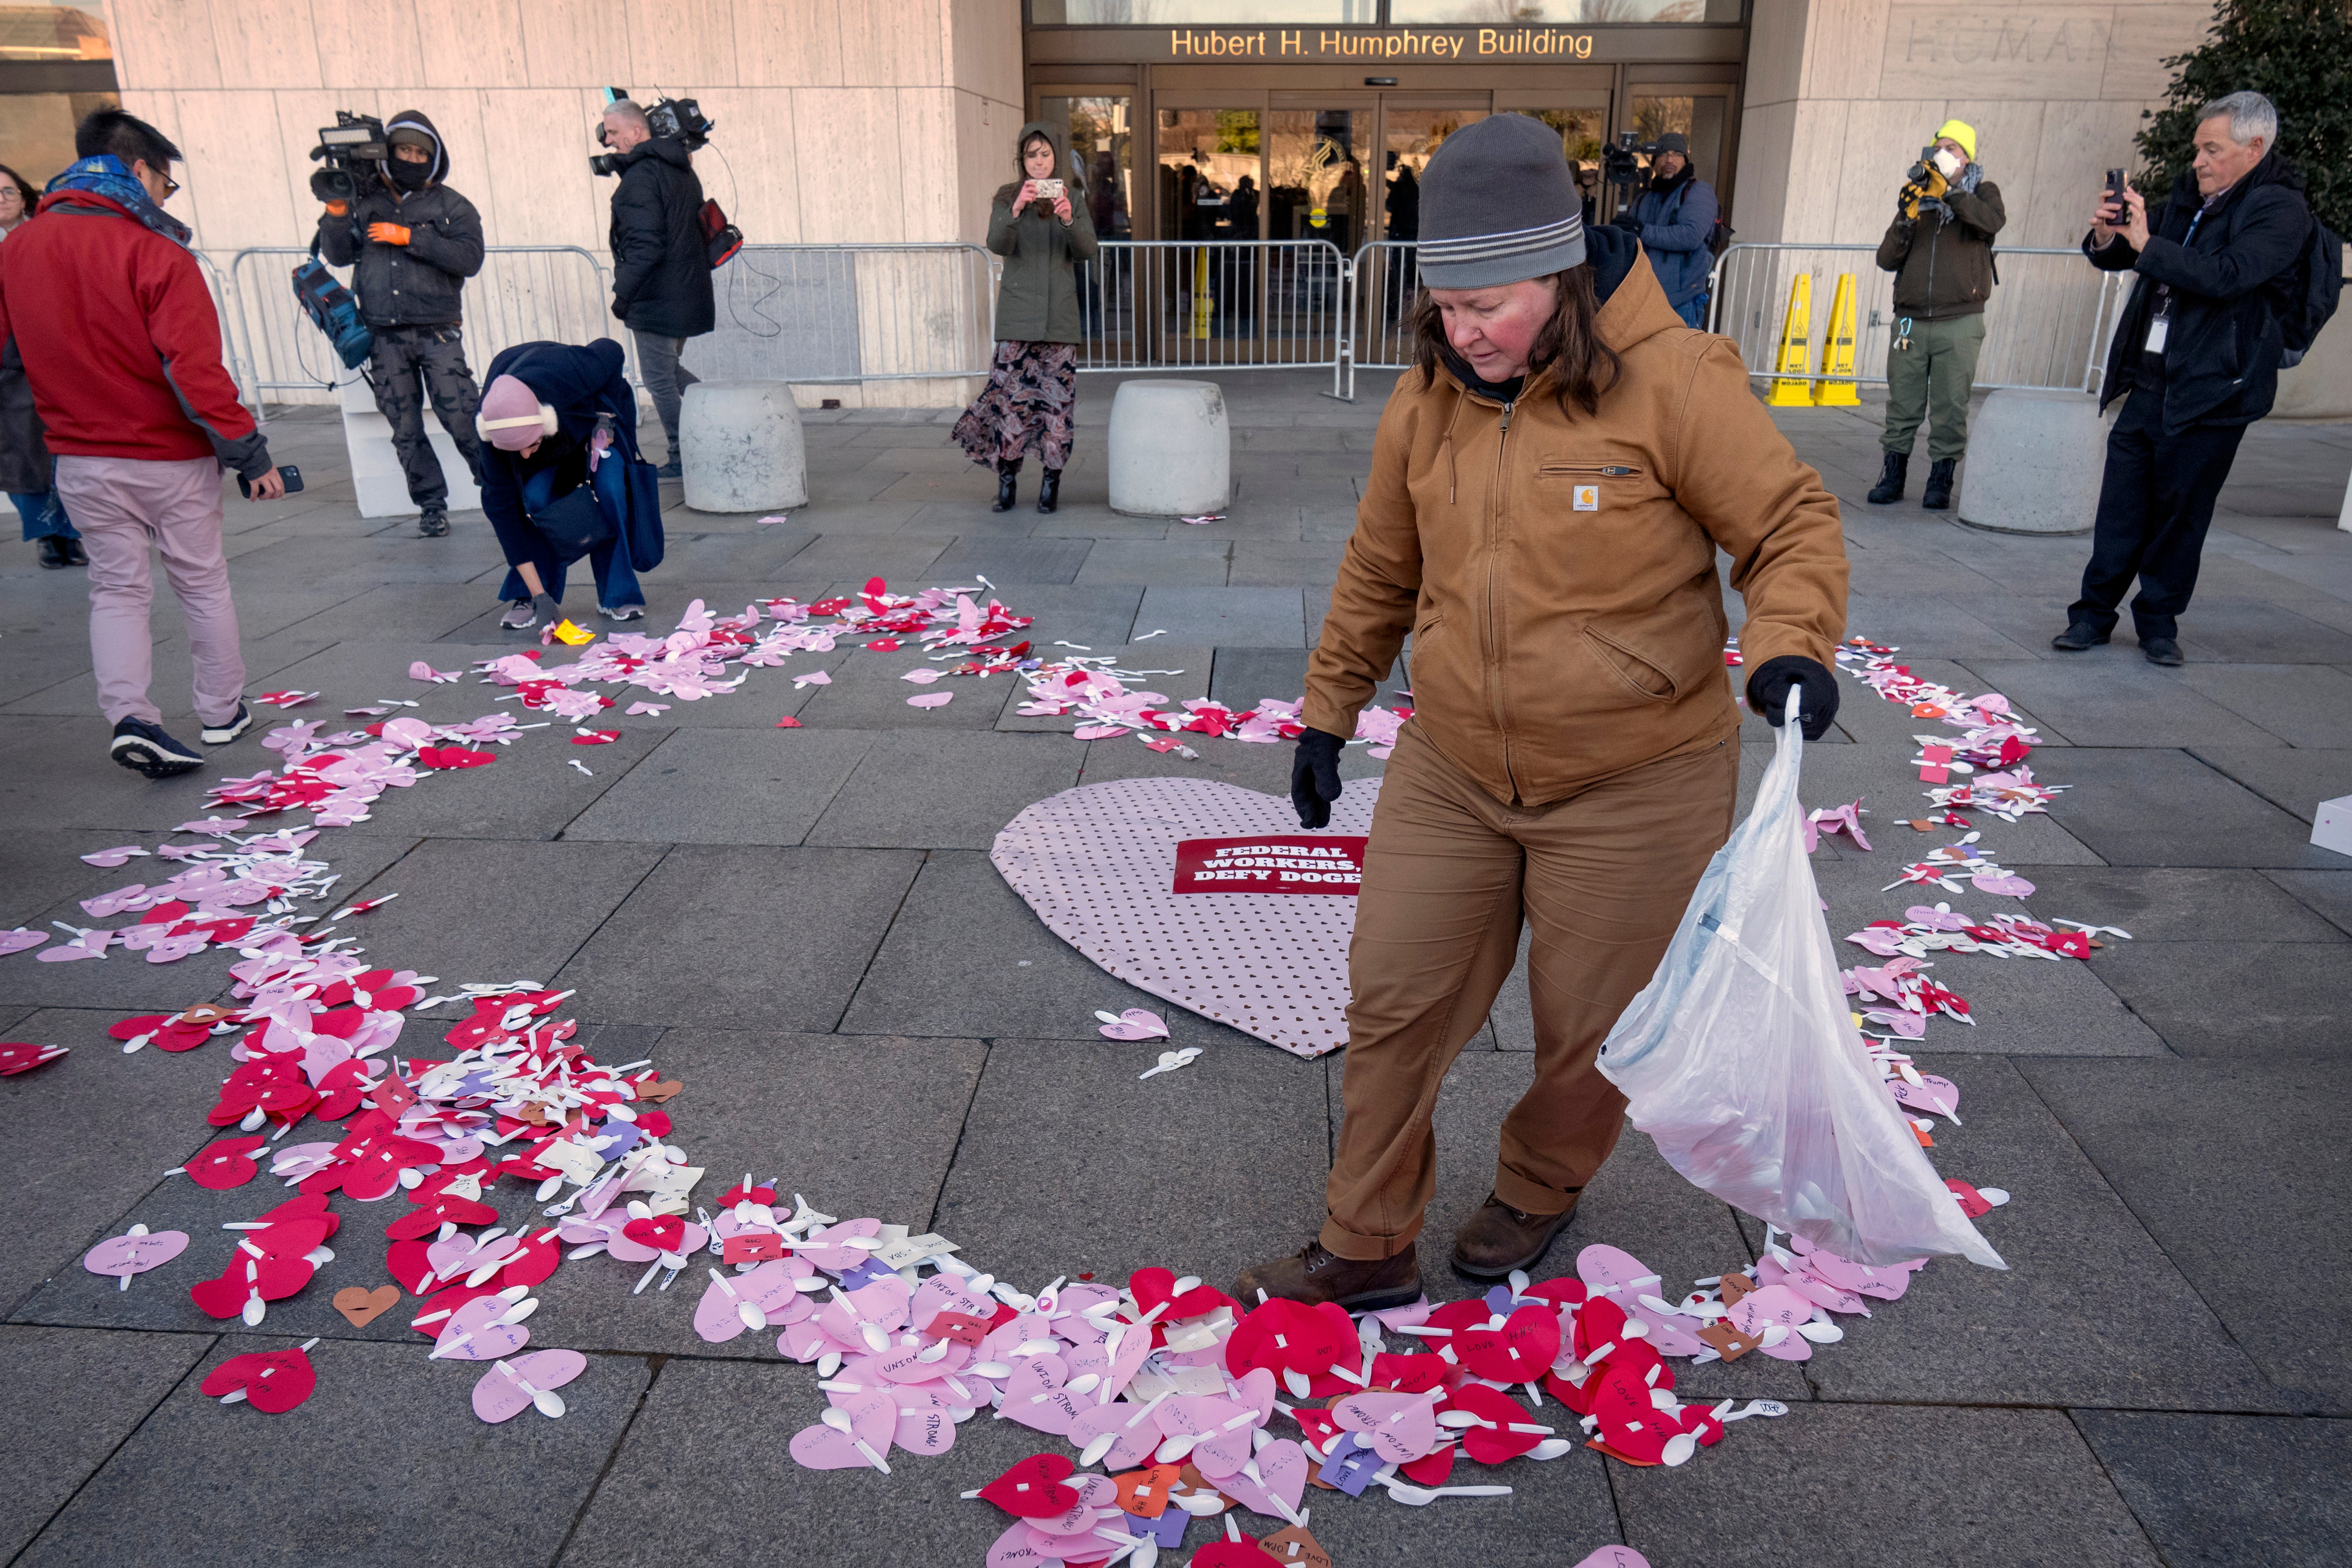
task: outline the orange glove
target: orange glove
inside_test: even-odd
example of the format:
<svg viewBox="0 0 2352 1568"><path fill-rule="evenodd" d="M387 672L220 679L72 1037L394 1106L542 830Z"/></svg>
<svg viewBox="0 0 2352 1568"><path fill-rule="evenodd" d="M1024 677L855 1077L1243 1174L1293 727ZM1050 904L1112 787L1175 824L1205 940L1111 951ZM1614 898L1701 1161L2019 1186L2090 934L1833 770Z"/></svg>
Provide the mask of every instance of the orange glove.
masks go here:
<svg viewBox="0 0 2352 1568"><path fill-rule="evenodd" d="M328 214L341 217L348 215L348 204L341 201L324 203L325 210Z"/></svg>
<svg viewBox="0 0 2352 1568"><path fill-rule="evenodd" d="M405 246L410 243L411 232L407 227L393 224L379 222L369 225L367 237L373 241L399 246Z"/></svg>

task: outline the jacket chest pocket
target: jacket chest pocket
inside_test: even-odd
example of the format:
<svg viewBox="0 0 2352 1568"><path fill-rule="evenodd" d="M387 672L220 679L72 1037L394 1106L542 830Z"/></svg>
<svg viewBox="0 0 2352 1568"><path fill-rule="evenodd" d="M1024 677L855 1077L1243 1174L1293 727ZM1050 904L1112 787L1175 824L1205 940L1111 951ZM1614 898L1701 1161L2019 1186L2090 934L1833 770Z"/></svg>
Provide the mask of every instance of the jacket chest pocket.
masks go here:
<svg viewBox="0 0 2352 1568"><path fill-rule="evenodd" d="M1551 462L1538 465L1537 492L1546 512L1596 513L1617 509L1643 498L1648 487L1643 468L1636 465L1601 460L1591 462Z"/></svg>

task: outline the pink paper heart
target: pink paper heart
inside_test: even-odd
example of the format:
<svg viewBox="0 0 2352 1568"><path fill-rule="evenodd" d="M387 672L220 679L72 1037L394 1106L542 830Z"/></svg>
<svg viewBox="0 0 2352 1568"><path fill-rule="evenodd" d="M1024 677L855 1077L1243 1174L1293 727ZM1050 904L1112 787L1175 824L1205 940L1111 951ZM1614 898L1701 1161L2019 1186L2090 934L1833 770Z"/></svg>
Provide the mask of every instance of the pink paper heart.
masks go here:
<svg viewBox="0 0 2352 1568"><path fill-rule="evenodd" d="M79 858L91 866L105 868L119 868L133 857L143 856L148 852L136 845L120 847L83 855Z"/></svg>
<svg viewBox="0 0 2352 1568"><path fill-rule="evenodd" d="M1991 894L2022 899L2030 896L2036 890L2035 884L2011 872L1980 872L1971 879L1972 885L1979 890Z"/></svg>
<svg viewBox="0 0 2352 1568"><path fill-rule="evenodd" d="M906 672L899 678L903 680L919 685L928 685L937 681L942 678L943 672L934 668L919 667Z"/></svg>
<svg viewBox="0 0 2352 1568"><path fill-rule="evenodd" d="M1158 1417L1162 1433L1169 1437L1190 1436L1194 1439L1190 1457L1204 1476L1228 1475L1241 1468L1249 1459L1255 1411L1225 1399L1205 1395L1180 1395L1162 1404Z"/></svg>
<svg viewBox="0 0 2352 1568"><path fill-rule="evenodd" d="M1660 1277L1631 1254L1612 1246L1594 1245L1584 1247L1577 1257L1578 1276L1593 1294L1608 1294L1621 1308L1632 1312L1641 1293L1657 1294L1661 1284Z"/></svg>
<svg viewBox="0 0 2352 1568"><path fill-rule="evenodd" d="M866 1217L847 1220L811 1234L809 1243L799 1249L799 1255L816 1267L833 1273L840 1273L855 1268L872 1255L867 1250L841 1245L853 1237L873 1238L879 1236L881 1223L877 1218Z"/></svg>
<svg viewBox="0 0 2352 1568"><path fill-rule="evenodd" d="M934 709L941 707L951 701L954 695L950 690L919 695L907 699L907 705L921 709Z"/></svg>
<svg viewBox="0 0 2352 1568"><path fill-rule="evenodd" d="M1122 1335L1115 1350L1106 1340L1075 1348L1066 1359L1074 1377L1092 1373L1102 1380L1093 1393L1083 1397L1086 1405L1102 1405L1116 1398L1127 1386L1150 1353L1150 1334L1148 1330L1131 1329Z"/></svg>
<svg viewBox="0 0 2352 1568"><path fill-rule="evenodd" d="M125 1279L171 1261L185 1249L190 1239L184 1231L170 1230L142 1234L128 1234L108 1238L90 1249L82 1259L84 1268L93 1273Z"/></svg>
<svg viewBox="0 0 2352 1568"><path fill-rule="evenodd" d="M1165 1022L1158 1016L1141 1008L1132 1008L1122 1011L1117 1022L1102 1025L1098 1031L1104 1037L1124 1040L1136 1040L1170 1037L1170 1031Z"/></svg>
<svg viewBox="0 0 2352 1568"><path fill-rule="evenodd" d="M923 1406L910 1409L901 1405L892 1434L892 1443L899 1448L922 1457L934 1457L948 1452L954 1445L957 1425L945 1405L929 1402Z"/></svg>
<svg viewBox="0 0 2352 1568"><path fill-rule="evenodd" d="M1297 1514L1311 1468L1306 1453L1296 1441L1278 1438L1257 1450L1253 1458L1259 1479L1254 1482L1244 1470L1214 1479L1217 1489L1230 1496L1251 1511L1277 1518ZM1278 1499L1282 1507L1273 1506Z"/></svg>
<svg viewBox="0 0 2352 1568"><path fill-rule="evenodd" d="M1343 1430L1354 1432L1385 1461L1395 1464L1408 1463L1430 1454L1440 1441L1433 1405L1429 1395L1375 1390L1348 1396L1332 1408L1332 1417Z"/></svg>
<svg viewBox="0 0 2352 1568"><path fill-rule="evenodd" d="M450 683L459 679L459 671L440 671L433 668L425 661L420 659L413 662L409 668L409 675L412 679L435 683Z"/></svg>
<svg viewBox="0 0 2352 1568"><path fill-rule="evenodd" d="M843 1433L821 1423L801 1430L791 1441L788 1451L803 1467L818 1469L872 1468L872 1462L860 1451L852 1435L878 1456L886 1455L898 1422L898 1406L888 1395L866 1394L838 1405L851 1420L853 1433Z"/></svg>
<svg viewBox="0 0 2352 1568"><path fill-rule="evenodd" d="M520 1237L511 1235L501 1236L478 1245L478 1238L462 1233L431 1244L426 1250L427 1262L436 1276L446 1279L466 1274L515 1253L520 1246Z"/></svg>
<svg viewBox="0 0 2352 1568"><path fill-rule="evenodd" d="M1111 1470L1129 1469L1143 1462L1159 1445L1163 1436L1147 1405L1121 1401L1084 1410L1065 1434L1070 1442L1083 1450L1106 1435L1115 1435L1115 1441L1100 1460Z"/></svg>
<svg viewBox="0 0 2352 1568"><path fill-rule="evenodd" d="M30 949L50 941L49 933L20 927L0 932L0 957Z"/></svg>
<svg viewBox="0 0 2352 1568"><path fill-rule="evenodd" d="M1018 1363L1003 1384L1004 1396L999 1414L1032 1428L1057 1436L1069 1433L1084 1411L1078 1397L1068 1393L1065 1385L1072 1376L1067 1363L1058 1356L1045 1353Z"/></svg>
<svg viewBox="0 0 2352 1568"><path fill-rule="evenodd" d="M1074 731L1075 738L1084 741L1092 741L1118 738L1129 732L1124 726L1110 724L1097 724L1078 727Z"/></svg>
<svg viewBox="0 0 2352 1568"><path fill-rule="evenodd" d="M501 1359L520 1350L530 1339L529 1330L520 1323L502 1324L491 1321L509 1310L511 1304L495 1294L467 1301L450 1316L436 1337L436 1352L440 1358L478 1362Z"/></svg>
<svg viewBox="0 0 2352 1568"><path fill-rule="evenodd" d="M472 1393L472 1408L485 1423L499 1424L533 1406L533 1396L524 1387L549 1393L575 1380L587 1368L586 1357L579 1352L564 1349L553 1349L530 1352L496 1363L478 1380Z"/></svg>
<svg viewBox="0 0 2352 1568"><path fill-rule="evenodd" d="M709 1342L726 1342L744 1331L748 1326L737 1304L749 1303L775 1326L814 1312L814 1303L794 1288L794 1278L782 1259L763 1263L745 1273L727 1277L725 1289L715 1281L707 1289L693 1319L698 1334ZM791 1307L807 1302L808 1312L791 1313Z"/></svg>

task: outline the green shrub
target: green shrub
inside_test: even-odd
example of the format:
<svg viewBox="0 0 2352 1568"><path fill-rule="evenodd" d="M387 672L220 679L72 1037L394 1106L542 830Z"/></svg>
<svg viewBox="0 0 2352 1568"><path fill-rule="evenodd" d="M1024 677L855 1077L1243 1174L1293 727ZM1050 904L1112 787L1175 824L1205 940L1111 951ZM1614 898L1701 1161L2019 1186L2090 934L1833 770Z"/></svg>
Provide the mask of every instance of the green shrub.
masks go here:
<svg viewBox="0 0 2352 1568"><path fill-rule="evenodd" d="M2191 163L2198 107L2231 92L2252 89L2275 104L2281 121L2278 150L2302 172L2314 214L2337 233L2352 232L2352 4L2345 0L2222 0L2205 46L2163 62L2176 72L2165 108L2144 116L2148 122L2136 141L2147 164L2134 182L2151 200L2165 196Z"/></svg>

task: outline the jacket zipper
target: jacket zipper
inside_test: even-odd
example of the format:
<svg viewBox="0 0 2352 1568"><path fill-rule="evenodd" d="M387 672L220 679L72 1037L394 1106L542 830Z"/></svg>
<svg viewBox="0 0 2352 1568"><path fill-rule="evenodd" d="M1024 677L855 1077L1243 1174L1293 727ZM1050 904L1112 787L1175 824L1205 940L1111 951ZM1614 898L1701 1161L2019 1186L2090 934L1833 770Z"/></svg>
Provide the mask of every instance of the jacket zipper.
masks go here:
<svg viewBox="0 0 2352 1568"><path fill-rule="evenodd" d="M1639 468L1624 465L1603 464L1600 465L1554 465L1542 467L1538 472L1544 475L1588 474L1604 477L1627 477L1639 475L1642 471Z"/></svg>
<svg viewBox="0 0 2352 1568"><path fill-rule="evenodd" d="M1498 634L1496 627L1494 586L1496 559L1501 547L1505 516L1507 440L1508 430L1517 400L1503 404L1498 439L1495 534L1490 545L1486 588L1486 615L1487 654L1490 666L1490 702L1503 748L1506 771L1516 798L1517 792L1517 780L1511 764L1509 734L1503 712Z"/></svg>

